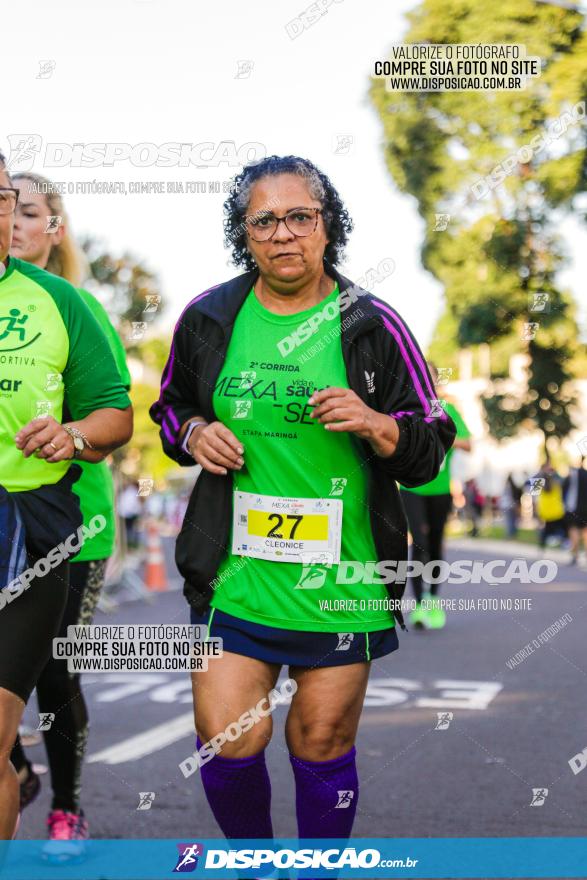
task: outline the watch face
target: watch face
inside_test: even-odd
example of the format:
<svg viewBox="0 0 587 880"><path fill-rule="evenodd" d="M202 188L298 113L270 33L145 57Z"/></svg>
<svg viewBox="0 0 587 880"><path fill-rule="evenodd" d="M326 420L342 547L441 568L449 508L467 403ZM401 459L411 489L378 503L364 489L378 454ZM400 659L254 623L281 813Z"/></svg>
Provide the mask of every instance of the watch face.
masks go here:
<svg viewBox="0 0 587 880"><path fill-rule="evenodd" d="M84 451L84 442L80 437L74 436L73 439L74 445L76 452L80 453Z"/></svg>

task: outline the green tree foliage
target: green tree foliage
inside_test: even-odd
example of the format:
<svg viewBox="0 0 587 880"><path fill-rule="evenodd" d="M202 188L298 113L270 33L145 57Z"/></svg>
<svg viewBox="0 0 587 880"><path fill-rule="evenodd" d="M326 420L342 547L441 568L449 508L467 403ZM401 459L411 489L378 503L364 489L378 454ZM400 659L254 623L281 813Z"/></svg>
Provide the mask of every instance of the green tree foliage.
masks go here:
<svg viewBox="0 0 587 880"><path fill-rule="evenodd" d="M125 471L137 478L146 477L154 479L157 484L162 480L173 470L177 470L177 465L168 458L163 452L159 436L159 428L151 419L149 415L149 408L158 397L159 389L150 384L138 382L133 387L131 394L135 417L134 422L134 431L129 454L130 458L125 465Z"/></svg>
<svg viewBox="0 0 587 880"><path fill-rule="evenodd" d="M585 360L584 347L579 346L574 304L569 294L557 287L557 273L567 256L556 230L560 220L570 212L578 213L577 196L584 191L587 176L585 106L576 106L587 98L587 37L580 11L534 0L502 0L488 5L471 0L424 0L410 15L406 43L513 43L526 45L527 55L542 58L542 74L520 91L483 92L395 93L386 91L384 79L372 79L370 97L383 125L383 149L388 170L400 191L414 195L427 228L422 248L422 265L444 284L447 310L440 320L429 354L440 365L454 365L457 349L490 343L493 375L497 382L485 406L491 432L497 437L511 436L522 426L538 426L547 437L564 437L572 427L573 377ZM527 391L512 398L499 380L507 375L509 356L524 351L529 357ZM515 159L499 184L493 186L492 172L512 155ZM451 214L447 231L434 231L436 213ZM535 294L548 294L547 311L536 311Z"/></svg>
<svg viewBox="0 0 587 880"><path fill-rule="evenodd" d="M148 410L159 394L160 378L169 352L170 340L153 335L152 322L162 314L164 304L156 275L147 269L142 261L127 253L117 256L110 253L97 240L87 239L82 243L90 269L90 280L86 287L96 294L108 313L122 340L132 365L139 361L140 369L134 371L131 395L134 412L134 432L130 443L113 454L113 464L126 474L137 478L146 476L159 481L175 466L162 450L157 427L150 419Z"/></svg>
<svg viewBox="0 0 587 880"><path fill-rule="evenodd" d="M88 238L82 243L89 265L92 284L89 289L98 288L101 300L119 331L129 352L136 352L150 324L161 315L163 308L163 301L157 277L145 265L141 260L126 252L121 255L114 255L105 250L101 242Z"/></svg>

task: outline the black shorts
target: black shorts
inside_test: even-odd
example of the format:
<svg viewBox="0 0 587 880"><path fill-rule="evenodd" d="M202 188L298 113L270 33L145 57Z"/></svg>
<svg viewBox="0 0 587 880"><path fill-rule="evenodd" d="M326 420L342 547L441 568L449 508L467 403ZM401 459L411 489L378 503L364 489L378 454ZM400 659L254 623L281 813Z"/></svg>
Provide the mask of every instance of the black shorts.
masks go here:
<svg viewBox="0 0 587 880"><path fill-rule="evenodd" d="M566 522L567 528L574 528L583 529L587 528L587 509L582 509L574 512L568 511L566 514Z"/></svg>
<svg viewBox="0 0 587 880"><path fill-rule="evenodd" d="M28 588L18 595L10 597L5 590L0 590L0 686L21 698L26 704L52 652L52 639L57 636L67 600L69 585L69 564L64 562L43 576L33 577ZM35 563L31 558L28 567Z"/></svg>
<svg viewBox="0 0 587 880"><path fill-rule="evenodd" d="M202 615L198 615L191 609L191 624L209 625L208 637L223 639L222 650L261 660L273 664L313 668L336 666L372 661L398 649L399 643L395 627L369 632L337 633L291 630L267 626L236 617L216 609L210 609Z"/></svg>

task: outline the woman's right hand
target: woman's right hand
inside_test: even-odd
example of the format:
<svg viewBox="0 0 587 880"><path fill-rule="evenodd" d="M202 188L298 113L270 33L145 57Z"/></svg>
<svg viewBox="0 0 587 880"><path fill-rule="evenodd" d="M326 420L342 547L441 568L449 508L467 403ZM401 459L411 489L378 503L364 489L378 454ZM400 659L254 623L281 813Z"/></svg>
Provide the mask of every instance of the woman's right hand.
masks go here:
<svg viewBox="0 0 587 880"><path fill-rule="evenodd" d="M240 470L244 463L243 455L244 451L242 444L228 428L219 421L216 421L205 425L198 426L192 431L188 445L191 453L197 463L201 465L203 469L215 474L223 475L227 474L228 470Z"/></svg>

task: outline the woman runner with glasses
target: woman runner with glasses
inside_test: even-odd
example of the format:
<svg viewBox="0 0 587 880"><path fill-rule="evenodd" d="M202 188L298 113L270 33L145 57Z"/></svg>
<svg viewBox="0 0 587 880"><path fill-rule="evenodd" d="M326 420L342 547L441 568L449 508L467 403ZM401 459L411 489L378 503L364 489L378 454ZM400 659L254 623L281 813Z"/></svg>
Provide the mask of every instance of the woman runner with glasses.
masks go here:
<svg viewBox="0 0 587 880"><path fill-rule="evenodd" d="M395 480L414 486L434 478L455 434L447 414L431 417L432 382L419 347L403 321L389 305L349 282L336 268L353 224L329 178L305 158L273 156L247 167L236 177L225 205L225 238L244 274L207 290L188 304L177 323L158 401L150 408L167 454L182 465L202 465L177 542L176 557L194 623L208 625L210 637L223 639L223 655L192 675L198 741L192 770L200 769L207 802L227 838L271 838L270 783L263 754L273 732L270 711L239 735L228 735L220 749L213 743L252 707L269 704L282 666L288 666L295 692L286 721L286 739L296 786L298 837L346 838L351 832L359 796L354 744L371 662L397 649L396 621L403 626L401 612L391 610L402 589L368 577L349 585L345 571L379 561L407 559L406 525Z"/></svg>

